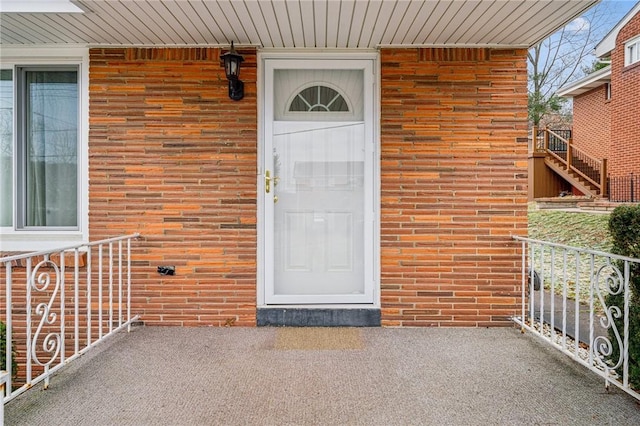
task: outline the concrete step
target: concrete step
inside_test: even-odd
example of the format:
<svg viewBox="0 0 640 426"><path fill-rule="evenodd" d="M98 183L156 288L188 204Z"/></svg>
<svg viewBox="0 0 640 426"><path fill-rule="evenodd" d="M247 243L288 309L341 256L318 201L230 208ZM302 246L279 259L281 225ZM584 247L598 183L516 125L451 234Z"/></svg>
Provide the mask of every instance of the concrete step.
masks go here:
<svg viewBox="0 0 640 426"><path fill-rule="evenodd" d="M618 206L625 203L620 203L610 202L606 200L595 200L591 202L581 202L577 203L577 207L582 210L595 211L612 211Z"/></svg>

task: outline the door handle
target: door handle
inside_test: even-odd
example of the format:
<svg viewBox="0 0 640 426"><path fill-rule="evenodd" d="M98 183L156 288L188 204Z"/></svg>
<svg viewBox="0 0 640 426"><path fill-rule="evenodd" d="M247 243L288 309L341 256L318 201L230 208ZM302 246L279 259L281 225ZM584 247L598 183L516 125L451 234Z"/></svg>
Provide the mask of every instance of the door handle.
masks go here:
<svg viewBox="0 0 640 426"><path fill-rule="evenodd" d="M266 193L269 193L271 188L271 179L270 172L271 171L267 170L265 172L265 189Z"/></svg>

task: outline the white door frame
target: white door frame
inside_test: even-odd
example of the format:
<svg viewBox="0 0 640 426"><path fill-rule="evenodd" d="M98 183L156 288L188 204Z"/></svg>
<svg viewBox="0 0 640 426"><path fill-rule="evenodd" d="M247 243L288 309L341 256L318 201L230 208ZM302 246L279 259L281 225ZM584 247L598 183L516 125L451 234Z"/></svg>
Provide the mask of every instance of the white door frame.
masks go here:
<svg viewBox="0 0 640 426"><path fill-rule="evenodd" d="M266 307L268 298L271 306L314 304L318 306L325 304L335 307L363 306L380 307L380 264L379 208L380 204L379 119L379 68L378 53L370 51L358 52L337 52L297 53L289 51L264 51L258 53L258 145L257 190L258 213L257 222L258 251L257 286L257 306ZM365 296L360 298L349 295L337 295L333 298L325 296L322 303L306 300L301 296L286 297L266 297L272 290L273 254L267 244L268 226L273 217L273 195L265 193L265 187L266 135L271 128L272 106L271 92L273 88L272 74L274 67L279 68L303 68L316 69L320 67L327 69L364 69L366 140L368 155L372 156L367 163L369 179L364 180L368 183L365 211L365 245L370 251L367 255L365 274Z"/></svg>

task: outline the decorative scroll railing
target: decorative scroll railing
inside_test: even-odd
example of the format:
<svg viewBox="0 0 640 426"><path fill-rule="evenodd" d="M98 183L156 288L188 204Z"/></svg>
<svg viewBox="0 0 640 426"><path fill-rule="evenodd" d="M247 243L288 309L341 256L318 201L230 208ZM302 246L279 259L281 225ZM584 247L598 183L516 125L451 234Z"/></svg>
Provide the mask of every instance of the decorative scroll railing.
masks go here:
<svg viewBox="0 0 640 426"><path fill-rule="evenodd" d="M7 370L5 388L1 394L5 403L43 380L47 388L51 374L81 355L101 341L118 331L130 327L131 323L137 320L138 316L131 317L131 244L140 234L133 234L55 250L0 257L0 301L4 292L5 300L0 305L0 321L5 322L5 369Z"/></svg>
<svg viewBox="0 0 640 426"><path fill-rule="evenodd" d="M535 334L554 347L604 378L606 388L612 383L639 400L640 394L629 384L629 336L638 330L630 330L629 309L631 294L629 283L632 270L638 270L640 260L602 252L514 236L522 245L522 303L520 315L513 320L524 329Z"/></svg>
<svg viewBox="0 0 640 426"><path fill-rule="evenodd" d="M603 197L607 197L608 192L607 177L607 159L598 159L589 155L572 143L572 130L560 130L540 129L535 126L532 130L532 152L543 152L554 158L563 165L566 170L575 173L586 181L595 188L599 196Z"/></svg>

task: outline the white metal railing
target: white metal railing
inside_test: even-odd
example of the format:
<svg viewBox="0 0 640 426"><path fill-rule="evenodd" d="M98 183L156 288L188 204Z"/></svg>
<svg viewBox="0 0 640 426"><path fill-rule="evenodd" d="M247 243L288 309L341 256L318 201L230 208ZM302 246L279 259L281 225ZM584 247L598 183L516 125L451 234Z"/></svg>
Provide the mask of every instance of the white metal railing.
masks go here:
<svg viewBox="0 0 640 426"><path fill-rule="evenodd" d="M5 392L5 385L8 379L9 373L2 370L0 370L0 395L4 396ZM0 405L0 425L4 425L4 403L3 403L1 404Z"/></svg>
<svg viewBox="0 0 640 426"><path fill-rule="evenodd" d="M138 233L75 246L0 258L0 277L4 278L5 301L0 318L6 324L6 363L5 390L1 394L5 403L41 381L48 387L50 375L109 336L126 327L129 331L131 323L137 320L138 316L131 317L131 240L138 238ZM12 362L16 353L18 358L18 379L14 381L16 372L12 371Z"/></svg>
<svg viewBox="0 0 640 426"><path fill-rule="evenodd" d="M535 334L554 347L604 378L606 387L611 383L640 400L640 393L631 388L629 381L629 306L631 295L629 283L631 270L636 269L640 260L608 253L515 236L522 244L522 296L521 315L513 319L524 329ZM607 295L620 299L620 303L613 305Z"/></svg>

